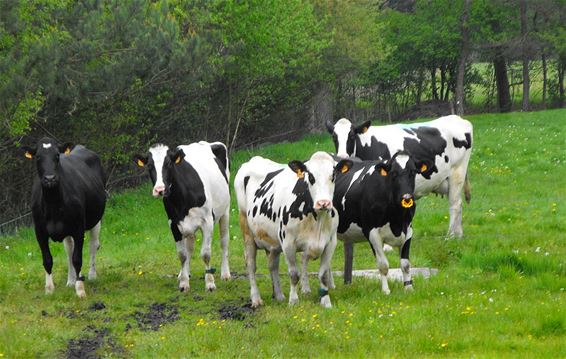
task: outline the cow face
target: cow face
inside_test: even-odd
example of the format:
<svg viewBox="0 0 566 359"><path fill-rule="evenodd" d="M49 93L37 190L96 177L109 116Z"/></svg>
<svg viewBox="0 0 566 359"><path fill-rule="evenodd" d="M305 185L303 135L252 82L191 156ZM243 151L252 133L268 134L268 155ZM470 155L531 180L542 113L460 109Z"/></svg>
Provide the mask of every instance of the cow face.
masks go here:
<svg viewBox="0 0 566 359"><path fill-rule="evenodd" d="M369 128L372 122L367 121L358 126L354 126L349 120L342 118L334 125L329 122L326 123L327 130L332 136L336 151L336 155L340 157L345 158L356 155L356 135L365 133Z"/></svg>
<svg viewBox="0 0 566 359"><path fill-rule="evenodd" d="M415 178L416 174L426 172L432 165L426 161L416 161L410 156L403 152L397 152L389 161L379 163L375 166L375 170L380 176L387 177L389 187L392 195L393 201L397 206L408 209L414 206L414 198Z"/></svg>
<svg viewBox="0 0 566 359"><path fill-rule="evenodd" d="M164 196L165 186L163 179L163 167L166 155L169 150L167 146L160 144L156 144L149 148L149 154L145 155L138 155L134 156L134 160L139 167L146 167L153 185L152 195L156 198Z"/></svg>
<svg viewBox="0 0 566 359"><path fill-rule="evenodd" d="M335 166L334 161L330 155L324 152L317 152L305 163L298 161L293 161L289 162L289 167L296 173L298 178L304 179L308 186L309 192L313 200L313 207L315 211L330 210L333 208L332 202L335 184L335 180L337 172L346 173L352 166L352 161L345 159L338 162Z"/></svg>
<svg viewBox="0 0 566 359"><path fill-rule="evenodd" d="M57 187L60 179L59 174L60 160L60 156L69 154L74 146L69 143L62 145L58 145L53 139L47 138L42 138L35 147L23 146L24 156L29 159L36 159L37 172L41 185L44 189L51 189Z"/></svg>

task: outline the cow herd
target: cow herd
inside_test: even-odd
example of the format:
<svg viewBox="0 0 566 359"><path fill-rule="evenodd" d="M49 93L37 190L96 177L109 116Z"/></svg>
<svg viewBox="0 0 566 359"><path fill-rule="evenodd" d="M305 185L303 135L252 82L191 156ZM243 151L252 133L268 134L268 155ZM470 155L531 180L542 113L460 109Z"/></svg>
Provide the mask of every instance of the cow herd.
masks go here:
<svg viewBox="0 0 566 359"><path fill-rule="evenodd" d="M453 115L424 123L404 125L372 126L369 121L357 126L345 119L325 124L336 146L336 155L318 151L305 161L295 160L282 164L257 156L242 165L234 179L252 306L257 307L263 303L256 280L256 253L261 248L267 254L274 300L285 300L279 281L279 262L282 251L290 276L289 304L298 303L298 285L303 293L310 292L307 269L308 260L321 258L318 274L320 305L331 308L329 290L335 288L330 264L338 239L345 243L345 282L351 281L354 242L367 241L373 251L380 274L382 293L390 294L387 278L389 264L384 252L389 245L398 248L405 289L412 290L409 255L413 231L412 224L418 198L431 192L448 196L450 211L449 236L462 237L462 191L469 202L470 192L467 169L472 147L473 129L470 122ZM222 251L220 279L230 280L228 245L229 240L230 188L229 158L226 146L219 142L201 142L170 148L161 144L152 145L146 154L134 156L136 165L146 169L153 184L152 195L162 199L181 265L178 279L180 292L190 289L190 263L198 229L203 239L200 254L205 266L205 289L211 291L216 288L211 260L211 246L214 228L217 223ZM35 147L23 147L25 157L35 160L37 172L32 191L32 211L37 241L41 250L46 277L45 292L53 293L52 262L48 239L63 243L68 257L68 286L74 286L78 297L85 297L82 255L85 231L91 231L89 280L96 278L95 260L107 194L105 190L106 178L98 155L80 145L61 145L49 138L42 138ZM301 261L297 263L297 252L302 252Z"/></svg>

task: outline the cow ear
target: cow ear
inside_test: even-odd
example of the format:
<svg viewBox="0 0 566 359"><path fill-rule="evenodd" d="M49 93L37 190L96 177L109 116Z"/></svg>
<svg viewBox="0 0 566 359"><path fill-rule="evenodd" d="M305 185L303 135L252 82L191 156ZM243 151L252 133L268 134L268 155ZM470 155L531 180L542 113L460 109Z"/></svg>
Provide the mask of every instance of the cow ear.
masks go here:
<svg viewBox="0 0 566 359"><path fill-rule="evenodd" d="M296 160L294 160L289 162L288 166L296 173L298 178L304 178L304 173L307 172L307 169L303 162Z"/></svg>
<svg viewBox="0 0 566 359"><path fill-rule="evenodd" d="M329 121L327 120L325 124L326 126L327 131L331 134L335 133L334 132L334 124L333 124Z"/></svg>
<svg viewBox="0 0 566 359"><path fill-rule="evenodd" d="M64 144L59 146L59 152L68 155L70 154L75 145L72 143L68 142Z"/></svg>
<svg viewBox="0 0 566 359"><path fill-rule="evenodd" d="M32 159L35 156L36 152L36 147L24 146L22 146L20 147L23 152L24 156L28 159Z"/></svg>
<svg viewBox="0 0 566 359"><path fill-rule="evenodd" d="M143 167L147 164L148 160L148 158L147 156L143 156L138 154L139 155L135 155L133 159L134 159L134 161L137 165L139 167Z"/></svg>
<svg viewBox="0 0 566 359"><path fill-rule="evenodd" d="M354 132L357 134L361 134L366 133L369 128L371 125L371 121L367 121L354 128Z"/></svg>
<svg viewBox="0 0 566 359"><path fill-rule="evenodd" d="M185 158L185 154L183 150L181 149L175 149L177 150L173 153L172 160L173 160L175 164L180 164L183 160Z"/></svg>
<svg viewBox="0 0 566 359"><path fill-rule="evenodd" d="M388 166L388 163L383 162L379 162L379 163L375 165L375 169L381 176L386 177L389 173L390 166Z"/></svg>
<svg viewBox="0 0 566 359"><path fill-rule="evenodd" d="M338 173L346 173L350 170L353 165L353 163L351 160L347 159L342 159L344 160L339 161L335 167L335 172Z"/></svg>

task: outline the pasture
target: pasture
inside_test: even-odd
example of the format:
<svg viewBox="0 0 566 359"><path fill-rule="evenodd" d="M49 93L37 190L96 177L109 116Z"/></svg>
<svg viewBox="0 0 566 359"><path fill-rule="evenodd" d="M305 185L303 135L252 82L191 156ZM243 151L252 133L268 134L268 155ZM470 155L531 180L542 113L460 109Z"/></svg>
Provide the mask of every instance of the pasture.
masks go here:
<svg viewBox="0 0 566 359"><path fill-rule="evenodd" d="M198 257L200 241L196 244L191 264L191 292L178 293L176 277L180 266L161 201L151 198L151 185L111 195L103 222L97 280L85 282L87 299L76 298L74 289L65 287L67 267L63 244L53 244L55 294L44 296L44 272L38 247L32 229L21 229L16 236L0 237L0 357L271 357L519 357L566 357L566 142L566 109L528 113L490 114L465 117L474 123L474 146L470 167L472 202L464 207L464 239L447 241L444 236L448 226L447 199L431 196L418 200L410 259L413 267L438 267L439 274L429 279L414 278L415 292L405 294L401 283L390 282L391 296L382 295L378 281L358 278L347 286L336 276L336 289L330 292L334 308L326 310L318 305L318 279L311 277L312 295L300 295L300 303L293 307L273 301L265 256L258 252L258 282L265 305L254 312L249 307L249 285L245 276L243 244L238 225L235 197L232 201L230 264L234 279L224 283L216 273L217 291L208 294L204 289L204 265ZM232 178L242 162L257 154L282 162L306 158L316 150L334 151L330 136L325 134L305 137L299 142L278 144L232 154ZM355 246L354 269L376 268L369 245L361 243ZM343 269L342 243L338 244L333 261L333 270ZM220 269L220 246L216 236L213 243L212 264ZM288 297L289 282L284 259L281 263L282 289ZM387 254L392 268L400 265L397 253ZM318 261L310 261L311 272L318 268Z"/></svg>

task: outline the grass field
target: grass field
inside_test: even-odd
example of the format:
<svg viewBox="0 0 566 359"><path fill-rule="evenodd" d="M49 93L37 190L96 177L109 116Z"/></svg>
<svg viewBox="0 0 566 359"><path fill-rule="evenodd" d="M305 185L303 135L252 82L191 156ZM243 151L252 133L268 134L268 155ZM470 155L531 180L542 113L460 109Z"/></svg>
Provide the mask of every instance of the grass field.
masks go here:
<svg viewBox="0 0 566 359"><path fill-rule="evenodd" d="M111 195L104 219L98 261L98 280L86 283L87 299L76 298L74 289L66 288L66 256L62 245L53 243L55 294L44 296L44 272L32 229L22 229L17 236L0 237L0 358L59 357L328 357L533 357L558 358L566 355L566 110L469 116L475 127L475 143L470 168L473 201L464 208L464 237L461 241L443 239L448 226L447 200L432 196L419 200L411 256L413 266L439 268L439 274L427 280L416 276L414 293L405 293L400 283L391 283L392 294L383 296L376 280L354 278L354 284L345 286L336 278L337 289L330 292L334 307L328 310L319 307L317 293L300 297L301 302L294 307L271 300L271 286L264 254L258 252L258 280L265 306L253 312L249 307L249 287L244 275L243 245L234 209L231 221L231 271L238 273L232 281L222 282L217 274L217 290L211 294L204 291L204 267L198 255L199 241L192 262L191 290L187 295L176 291L179 263L161 201L150 198L150 186ZM329 136L309 136L302 141L237 152L232 159L232 176L241 163L257 153L275 160L306 159L314 150L334 150ZM368 244L356 245L354 268L376 268ZM342 269L342 244L338 245L333 261L333 270ZM212 264L220 268L220 243L214 240ZM282 259L282 287L288 296L289 282ZM392 267L398 267L398 254L388 254ZM318 261L312 261L309 269L318 269ZM313 277L310 285L316 290L318 281Z"/></svg>

